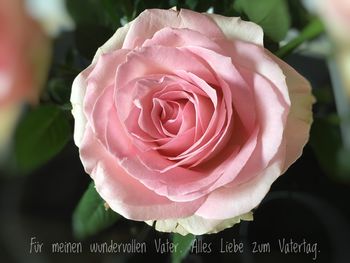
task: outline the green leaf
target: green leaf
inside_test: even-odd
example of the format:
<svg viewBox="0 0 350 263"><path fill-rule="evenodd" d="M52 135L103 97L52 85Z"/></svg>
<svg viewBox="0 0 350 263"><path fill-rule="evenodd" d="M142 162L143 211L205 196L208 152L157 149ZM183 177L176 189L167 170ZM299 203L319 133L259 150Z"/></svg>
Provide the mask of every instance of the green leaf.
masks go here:
<svg viewBox="0 0 350 263"><path fill-rule="evenodd" d="M291 21L292 27L300 30L301 29L305 27L308 23L310 18L310 14L306 9L303 4L301 0L288 0L288 4L291 16Z"/></svg>
<svg viewBox="0 0 350 263"><path fill-rule="evenodd" d="M198 0L186 0L186 2L185 2L188 7L193 10L195 10L195 9L198 4Z"/></svg>
<svg viewBox="0 0 350 263"><path fill-rule="evenodd" d="M67 7L70 14L73 18L78 26L83 25L89 24L100 23L103 21L102 6L98 4L99 0L67 0ZM81 11L84 10L84 12Z"/></svg>
<svg viewBox="0 0 350 263"><path fill-rule="evenodd" d="M80 53L84 57L89 60L92 60L98 48L101 46L113 35L114 31L113 31L107 27L99 25L88 25L86 26L84 25L77 28L75 32L75 37L77 49Z"/></svg>
<svg viewBox="0 0 350 263"><path fill-rule="evenodd" d="M112 29L116 30L117 28L121 26L120 22L120 18L123 16L123 12L121 9L121 5L120 0L102 0L102 4L103 6L105 19Z"/></svg>
<svg viewBox="0 0 350 263"><path fill-rule="evenodd" d="M341 147L337 154L338 174L339 172L338 179L345 182L349 182L350 180L350 149L343 147Z"/></svg>
<svg viewBox="0 0 350 263"><path fill-rule="evenodd" d="M15 138L15 152L17 161L20 168L25 171L29 171L43 164L52 158L60 152L71 138L71 131L70 126L62 111L58 108L54 106L39 106L24 116L17 128Z"/></svg>
<svg viewBox="0 0 350 263"><path fill-rule="evenodd" d="M54 101L60 104L68 103L70 97L71 91L70 85L72 84L62 78L52 78L48 83L48 90L50 95Z"/></svg>
<svg viewBox="0 0 350 263"><path fill-rule="evenodd" d="M221 14L225 16L239 16L239 12L238 14L234 7L234 2L231 0L222 0L220 1L214 1L213 4L214 9L214 13Z"/></svg>
<svg viewBox="0 0 350 263"><path fill-rule="evenodd" d="M73 217L73 232L75 236L79 239L83 239L90 236L94 235L103 230L109 227L114 224L117 220L121 218L120 215L114 212L110 209L105 207L105 202L99 195L96 191L93 182L92 182L82 197L79 203L74 212Z"/></svg>
<svg viewBox="0 0 350 263"><path fill-rule="evenodd" d="M310 139L310 143L314 151L322 169L330 176L339 175L338 161L337 157L342 145L340 132L339 127L340 126L334 125L325 119L316 118L312 126Z"/></svg>
<svg viewBox="0 0 350 263"><path fill-rule="evenodd" d="M121 4L119 0L67 0L67 7L70 14L73 18L78 28L83 25L98 25L108 27L114 30L120 25L120 17L123 6Z"/></svg>
<svg viewBox="0 0 350 263"><path fill-rule="evenodd" d="M194 235L190 234L184 236L177 234L173 234L173 242L174 244L178 244L176 251L172 254L172 263L180 263L188 254L192 245L195 240L196 237Z"/></svg>
<svg viewBox="0 0 350 263"><path fill-rule="evenodd" d="M239 11L245 13L249 20L258 24L263 28L264 32L267 36L273 40L278 42L282 40L285 36L290 27L291 20L286 0L237 0L235 3L235 8Z"/></svg>

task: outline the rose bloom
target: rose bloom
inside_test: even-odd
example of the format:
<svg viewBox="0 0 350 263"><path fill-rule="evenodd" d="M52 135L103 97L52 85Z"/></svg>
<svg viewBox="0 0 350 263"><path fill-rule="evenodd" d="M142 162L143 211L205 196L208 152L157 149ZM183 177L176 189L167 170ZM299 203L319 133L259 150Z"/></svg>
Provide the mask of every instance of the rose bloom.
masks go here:
<svg viewBox="0 0 350 263"><path fill-rule="evenodd" d="M340 79L340 85L335 85L336 90L343 87L344 90L338 90L337 93L344 94L337 102L339 104L344 104L344 108L349 108L346 104L350 104L350 32L350 0L325 0L319 1L313 0L316 9L325 25L328 34L331 38L334 44L333 57L337 65L337 72L335 76ZM343 115L349 115L350 113L348 109Z"/></svg>
<svg viewBox="0 0 350 263"><path fill-rule="evenodd" d="M350 37L349 33L350 21L350 0L314 0L316 7L320 15L326 26L329 33L335 40L339 44L350 45Z"/></svg>
<svg viewBox="0 0 350 263"><path fill-rule="evenodd" d="M312 97L309 83L292 68L263 48L263 31L258 25L235 18L211 14L202 14L186 10L154 10L145 10L133 21L120 28L98 51L91 65L74 80L71 98L75 120L74 140L80 151L80 157L87 173L93 178L97 191L107 203L111 209L129 219L148 222L160 231L200 234L217 232L242 220L252 220L251 210L261 202L273 182L301 155L303 147L307 141L312 120Z"/></svg>
<svg viewBox="0 0 350 263"><path fill-rule="evenodd" d="M47 39L38 25L29 17L25 11L24 4L21 0L0 0L0 152L2 152L11 135L23 102L36 102L39 94L39 88L44 80L49 56L49 44Z"/></svg>

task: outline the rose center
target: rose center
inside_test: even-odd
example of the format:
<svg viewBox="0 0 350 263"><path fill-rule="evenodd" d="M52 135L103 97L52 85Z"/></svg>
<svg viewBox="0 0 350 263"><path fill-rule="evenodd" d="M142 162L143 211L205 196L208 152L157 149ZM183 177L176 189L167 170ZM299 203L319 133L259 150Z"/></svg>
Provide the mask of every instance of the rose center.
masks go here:
<svg viewBox="0 0 350 263"><path fill-rule="evenodd" d="M155 124L162 134L168 137L174 137L185 131L190 127L195 125L195 123L188 122L188 120L184 114L189 113L193 108L193 104L187 99L180 99L172 101L168 101L156 98L153 101L153 110L152 114L157 114L158 118ZM154 113L155 110L158 113Z"/></svg>

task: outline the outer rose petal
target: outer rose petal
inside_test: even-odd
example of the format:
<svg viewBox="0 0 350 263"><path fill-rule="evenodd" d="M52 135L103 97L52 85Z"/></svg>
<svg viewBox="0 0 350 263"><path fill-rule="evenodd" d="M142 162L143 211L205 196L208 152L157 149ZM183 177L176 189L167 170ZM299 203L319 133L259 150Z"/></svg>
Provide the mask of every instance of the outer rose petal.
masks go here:
<svg viewBox="0 0 350 263"><path fill-rule="evenodd" d="M263 46L263 38L264 36L262 28L258 25L252 22L242 21L240 17L227 17L215 14L205 14L213 19L222 31L228 40L233 40L237 39Z"/></svg>
<svg viewBox="0 0 350 263"><path fill-rule="evenodd" d="M312 111L312 104L316 101L312 94L310 83L285 62L270 54L271 58L280 66L286 76L287 85L291 102L291 106L286 125L284 135L284 139L286 142L286 158L283 172L301 156L304 147L308 140L310 128L313 120Z"/></svg>
<svg viewBox="0 0 350 263"><path fill-rule="evenodd" d="M72 114L75 120L74 125L74 141L76 145L80 148L81 146L81 142L84 136L87 119L84 114L83 103L85 96L87 84L87 78L93 69L93 65L92 65L86 69L77 76L74 80L72 87L71 95L70 99L72 106Z"/></svg>
<svg viewBox="0 0 350 263"><path fill-rule="evenodd" d="M284 143L280 148L275 158L263 172L248 182L235 187L222 188L214 192L210 195L205 203L195 214L210 218L228 218L237 216L251 210L259 204L268 191L271 185L275 180L280 175L300 156L309 136L309 132L312 121L312 106L314 99L311 93L311 89L310 84L293 69L288 65L271 54L271 58L278 63L286 77L286 79L291 101L291 108L288 117L283 137ZM211 216L213 207L216 211L215 216ZM214 205L220 202L220 207L219 207ZM219 212L221 206L223 209Z"/></svg>
<svg viewBox="0 0 350 263"><path fill-rule="evenodd" d="M263 199L269 190L272 184L282 172L283 162L282 160L274 160L273 164L267 168L260 174L248 182L235 187L222 187L213 192L192 217L183 219L167 220L157 220L156 225L156 229L159 231L170 232L176 232L184 235L188 233L198 234L211 233L216 233L237 223L241 220L253 220L250 211L258 205ZM285 151L285 147L283 145L280 150L281 152ZM153 221L145 223L152 225ZM213 211L215 211L215 215L213 217ZM177 228L177 224L182 226Z"/></svg>
<svg viewBox="0 0 350 263"><path fill-rule="evenodd" d="M74 134L74 138L75 144L79 147L84 134L86 124L87 120L84 114L83 109L83 103L85 96L87 84L87 79L89 75L94 68L97 61L101 55L121 48L123 44L126 35L133 21L120 28L119 28L113 36L103 45L98 49L93 59L92 64L77 76L74 81L72 85L71 97L70 100L72 104L72 113L74 117L75 121Z"/></svg>
<svg viewBox="0 0 350 263"><path fill-rule="evenodd" d="M137 220L149 220L154 218L185 217L192 215L203 202L206 198L200 198L191 202L185 202L179 203L173 202L166 198L158 195L148 189L138 181L134 179L123 170L115 158L109 154L99 141L95 137L91 129L87 126L81 145L80 155L86 171L94 179L97 191L113 210L130 219ZM97 160L96 156L100 157Z"/></svg>
<svg viewBox="0 0 350 263"><path fill-rule="evenodd" d="M196 215L187 218L175 219L162 220L154 221L146 221L147 224L151 226L155 225L156 230L163 232L171 232L178 233L182 235L186 235L190 233L195 235L199 235L217 233L227 228L229 228L243 220L246 221L253 221L253 213L251 212L246 213L246 214L225 220L216 220L204 218Z"/></svg>
<svg viewBox="0 0 350 263"><path fill-rule="evenodd" d="M90 66L87 68L76 77L72 85L71 97L70 100L72 104L72 113L74 117L75 121L74 134L74 140L76 145L80 148L81 141L83 137L87 120L84 114L83 107L83 103L85 96L87 85L87 78L94 68L98 60L101 55L121 48L123 44L126 35L129 29L133 22L133 21L120 28L119 28L113 36L97 50L97 51Z"/></svg>
<svg viewBox="0 0 350 263"><path fill-rule="evenodd" d="M142 45L146 39L151 38L158 31L165 27L181 28L185 28L197 31L211 38L222 38L223 34L214 22L209 18L202 14L188 10L182 9L179 11L171 10L149 9L141 13L133 22L123 44L123 48L132 49Z"/></svg>
<svg viewBox="0 0 350 263"><path fill-rule="evenodd" d="M242 215L254 209L263 199L269 190L273 182L281 175L283 168L284 160L279 157L285 154L285 145L281 145L276 157L266 169L249 181L239 185L230 187L221 187L210 194L204 204L197 210L195 214L202 217L212 219L219 219L224 220ZM215 211L215 214L212 212Z"/></svg>

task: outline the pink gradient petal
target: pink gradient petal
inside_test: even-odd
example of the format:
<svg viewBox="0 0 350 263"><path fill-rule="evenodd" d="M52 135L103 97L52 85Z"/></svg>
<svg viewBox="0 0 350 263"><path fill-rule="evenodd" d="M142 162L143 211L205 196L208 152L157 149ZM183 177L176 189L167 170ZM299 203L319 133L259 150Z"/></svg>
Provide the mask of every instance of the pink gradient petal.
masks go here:
<svg viewBox="0 0 350 263"><path fill-rule="evenodd" d="M210 188L211 192L217 188L229 183L235 184L235 179L242 177L242 170L247 166L252 154L257 151L258 140L259 132L259 126L256 127L254 131L250 134L248 138L243 137L243 144L241 136L246 136L242 130L244 130L241 124L235 126L235 130L229 141L226 143L226 147L220 151L220 156L216 159L210 160L200 169L207 169L213 167L214 169L213 174L220 174L220 176ZM235 136L237 132L239 136Z"/></svg>
<svg viewBox="0 0 350 263"><path fill-rule="evenodd" d="M112 98L114 93L113 85L109 85L111 86L105 88L100 95L99 95L90 115L90 118L89 123L97 138L105 145L107 144L106 135L107 127L109 119L109 114L110 110L114 107L113 102L113 100L111 100L111 96Z"/></svg>
<svg viewBox="0 0 350 263"><path fill-rule="evenodd" d="M184 106L182 114L182 122L179 131L179 135L188 130L191 128L195 128L196 127L196 123L195 110L194 106L192 102L188 101Z"/></svg>
<svg viewBox="0 0 350 263"><path fill-rule="evenodd" d="M174 73L176 74L183 79L193 84L195 86L190 86L192 89L194 93L198 93L198 89L202 89L203 93L199 93L199 95L205 96L209 97L212 103L213 103L213 107L216 108L218 103L218 97L217 90L208 84L207 82L196 75L190 72L187 72L182 70L178 70ZM197 89L193 89L193 87L196 87Z"/></svg>
<svg viewBox="0 0 350 263"><path fill-rule="evenodd" d="M204 156L202 155L207 155L206 150L216 142L218 138L219 138L223 135L222 129L225 129L224 126L226 119L226 111L223 104L221 104L221 108L214 113L213 117L210 122L207 129L201 138L197 141L188 149L178 156L170 159L173 160L177 160L176 166L181 165L186 165L190 164L191 165L196 162ZM172 167L168 167L169 170Z"/></svg>
<svg viewBox="0 0 350 263"><path fill-rule="evenodd" d="M125 159L122 165L131 175L136 176L149 188L154 190L159 195L165 196L174 201L189 201L201 197L215 189L212 185L217 181L224 172L228 170L228 166L230 166L230 173L237 175L244 165L255 148L257 139L258 128L250 136L238 153L239 146L241 138L234 138L227 143L227 147L220 153L220 158L215 159L208 162L200 169L194 169L192 170L180 167L176 167L163 173L155 173L165 166L169 166L168 161L160 159L155 153L144 154L138 158L129 158ZM148 165L145 164L152 164L152 170L144 169L141 168Z"/></svg>
<svg viewBox="0 0 350 263"><path fill-rule="evenodd" d="M153 107L152 103L152 99L145 99L140 105L140 112L138 120L138 125L145 133L149 135L153 138L162 138L163 136L161 132L156 128L155 123L157 126L157 120L154 119L151 113L152 113L152 109Z"/></svg>
<svg viewBox="0 0 350 263"><path fill-rule="evenodd" d="M232 176L229 172L229 168L218 181L217 184L222 185L232 182L232 185L242 184L240 183L247 181L269 165L272 159L276 156L281 144L283 143L283 135L289 110L289 106L283 99L277 88L275 87L260 75L254 75L251 85L254 87L256 105L257 117L259 124L260 130L256 147L245 166L240 173L239 176L232 181ZM283 159L284 155L279 157Z"/></svg>
<svg viewBox="0 0 350 263"><path fill-rule="evenodd" d="M313 119L312 114L312 104L316 101L312 94L310 83L286 63L271 54L270 55L273 59L281 68L286 76L287 85L291 102L291 106L286 125L284 135L284 139L286 142L286 158L284 166L284 171L301 156L304 147L308 140L311 124Z"/></svg>
<svg viewBox="0 0 350 263"><path fill-rule="evenodd" d="M231 94L227 94L227 112L222 102L219 107L218 104L217 91L200 78L189 72L177 71L178 75L187 80L192 82L204 91L211 100L215 111L211 113L212 109L208 108L208 103L201 104L198 98L196 102L197 116L202 117L199 121L201 125L206 125L201 128L205 131L199 139L196 135L197 140L190 148L177 157L171 158L173 160L181 160L175 165L166 169L168 169L180 165L186 165L190 164L195 165L213 152L214 152L216 146L212 151L208 152L206 150L220 139L220 135L225 136L226 131L221 130L228 130L223 127L226 119L228 119L227 125L228 127L231 120L232 109L231 98ZM204 106L207 110L203 109Z"/></svg>
<svg viewBox="0 0 350 263"><path fill-rule="evenodd" d="M179 69L189 71L203 79L208 83L216 83L216 80L210 70L204 65L196 60L191 59L191 55L185 52L182 52L176 49L157 46L145 48L137 52L132 52L128 54L127 61L118 67L116 78L116 85L115 102L118 107L118 112L122 121L126 119L133 105L133 98L138 96L134 93L134 82L140 78L151 78L152 75L156 74L171 75L175 70Z"/></svg>
<svg viewBox="0 0 350 263"><path fill-rule="evenodd" d="M193 127L189 129L172 139L168 142L160 146L156 147L154 147L154 149L160 152L163 156L167 157L176 156L185 150L191 145L194 143L195 133L195 128ZM162 169L161 172L166 171L166 169ZM170 158L166 158L170 160L172 159Z"/></svg>
<svg viewBox="0 0 350 263"><path fill-rule="evenodd" d="M123 48L129 49L133 49L140 46L148 39L152 38L154 34L165 27L180 28L190 29L212 38L223 37L223 34L214 21L206 16L202 14L188 10L182 9L179 11L171 10L149 9L141 13L133 22L125 38Z"/></svg>
<svg viewBox="0 0 350 263"><path fill-rule="evenodd" d="M171 217L185 217L194 213L203 202L205 198L198 199L192 202L175 203L164 197L158 195L146 188L146 187L126 173L120 166L115 158L107 152L103 146L98 141L95 137L91 129L87 128L80 150L80 155L83 163L86 170L91 176L95 182L96 189L101 196L113 210L127 218L135 220L164 219Z"/></svg>
<svg viewBox="0 0 350 263"><path fill-rule="evenodd" d="M116 70L121 63L125 61L128 50L118 50L114 52L107 55L101 55L97 61L95 66L91 70L89 74L86 79L86 84L87 84L85 97L84 100L84 109L85 115L90 122L92 122L91 113L95 104L97 99L105 88L109 87L114 85L115 77Z"/></svg>
<svg viewBox="0 0 350 263"><path fill-rule="evenodd" d="M251 90L246 82L240 73L234 65L234 61L229 57L223 56L217 53L210 50L205 49L198 47L193 47L187 48L179 48L182 50L187 50L191 53L196 55L205 60L215 73L219 82L220 82L219 86L223 87L225 84L229 86L231 90L231 95L233 104L236 111L238 115L241 119L247 130L253 130L255 123L254 97Z"/></svg>
<svg viewBox="0 0 350 263"><path fill-rule="evenodd" d="M253 43L258 45L263 46L263 42L264 34L263 29L258 25L252 22L244 21L239 17L226 17L221 15L215 14L205 14L215 21L215 22L222 31L226 38L232 41L238 40Z"/></svg>
<svg viewBox="0 0 350 263"><path fill-rule="evenodd" d="M174 28L166 27L156 32L152 38L145 41L142 46L144 47L161 46L172 47L177 48L175 47L194 46L199 46L207 49L212 50L218 53L225 53L225 51L221 49L220 45L211 39L207 36L200 33L196 31L185 28L180 29Z"/></svg>
<svg viewBox="0 0 350 263"><path fill-rule="evenodd" d="M83 137L85 132L85 128L87 121L87 119L84 113L84 100L86 92L87 81L86 80L93 68L94 67L90 66L80 73L73 81L71 95L70 99L72 106L72 114L75 120L74 127L74 141L77 146L80 147L81 141Z"/></svg>
<svg viewBox="0 0 350 263"><path fill-rule="evenodd" d="M261 130L262 135L258 135L264 140L259 148L262 152L257 153L256 156L259 156L260 160L254 159L254 165L247 164L249 171L242 174L254 175L253 170L263 169L275 155L281 143L284 126L290 103L285 78L278 65L263 53L264 50L257 46L246 43L246 45L255 47L250 50L250 60L246 59L246 63L250 63L250 69L254 64L257 69L261 69L261 72L267 74L267 70L258 65L264 65L269 67L271 71L269 77L270 84L263 78L258 75L251 74L251 69L249 71L244 68L236 68L242 74L227 74L231 68L224 63L228 60L221 59L221 64L218 58L220 55L206 50L203 52L202 48L191 48L191 52L194 52L207 59L208 63L213 67L216 65L216 73L220 74L220 78L231 84L230 87L233 88L232 93L238 96L233 95L234 105L239 115L245 124L248 116L242 114L250 114L245 104L236 99L239 98L250 98L253 94L245 93L243 84L246 83L246 87L255 87L255 92L254 106L260 104L260 108L256 110L260 118L259 123L264 126ZM215 186L226 184L236 177L228 175L228 177L222 175ZM244 80L238 80L241 85L237 85L237 78L235 80L232 76L243 76ZM270 100L266 99L265 91L273 96ZM260 56L260 61L251 61L255 58ZM240 181L247 176L240 175ZM268 118L263 118L263 114L267 114ZM269 109L275 111L269 114ZM243 92L240 96L238 92ZM271 105L276 105L272 109ZM267 132L264 131L268 128ZM270 129L273 129L272 133Z"/></svg>
<svg viewBox="0 0 350 263"><path fill-rule="evenodd" d="M230 48L232 60L233 64L236 65L237 70L244 69L250 72L254 72L261 75L271 82L279 91L283 96L283 98L287 104L290 104L288 89L286 82L286 77L284 73L277 63L272 59L269 52L262 47L253 44L247 43L240 41L236 41L231 43L226 43ZM245 77L244 71L241 76Z"/></svg>
<svg viewBox="0 0 350 263"><path fill-rule="evenodd" d="M257 175L247 182L242 184L231 187L221 187L210 194L204 204L197 210L195 214L202 217L210 219L227 219L242 215L250 211L259 205L269 190L272 184L280 175L283 169L284 160L279 158L280 156L284 156L285 152L285 145L282 144L277 155L271 162L271 164Z"/></svg>
<svg viewBox="0 0 350 263"><path fill-rule="evenodd" d="M166 117L165 115L165 120L159 120L160 125L162 130L167 136L171 137L175 137L179 132L182 120L183 112L183 107L178 102L174 102L172 103L176 105L174 108L172 113L168 113ZM165 104L169 106L169 103Z"/></svg>
<svg viewBox="0 0 350 263"><path fill-rule="evenodd" d="M258 129L250 137L238 154L239 145L236 140L240 141L240 137L228 142L225 150L221 152L220 157L216 162L211 161L201 170L191 170L180 167L176 167L169 171L163 173L155 172L165 166L169 166L169 162L163 159L156 153L149 152L138 156L134 155L124 158L121 164L129 173L132 176L144 183L149 189L153 189L159 195L165 196L174 201L190 201L202 197L212 190L210 187L215 182L231 163L232 156L236 156L232 172L236 175L244 165L246 161L255 147ZM150 170L145 168L147 163L153 166Z"/></svg>

